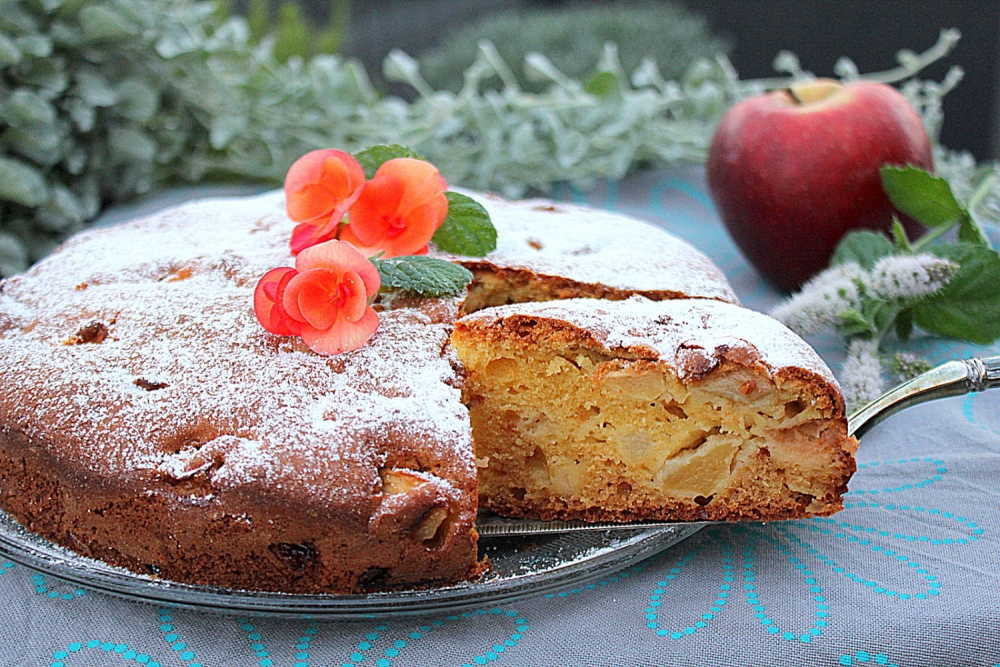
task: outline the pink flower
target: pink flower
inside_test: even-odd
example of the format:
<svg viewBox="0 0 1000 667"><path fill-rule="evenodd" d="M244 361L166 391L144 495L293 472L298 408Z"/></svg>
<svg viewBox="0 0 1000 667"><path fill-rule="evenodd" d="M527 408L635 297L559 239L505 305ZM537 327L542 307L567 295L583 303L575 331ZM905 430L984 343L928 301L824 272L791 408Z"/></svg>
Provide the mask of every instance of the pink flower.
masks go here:
<svg viewBox="0 0 1000 667"><path fill-rule="evenodd" d="M299 223L293 231L291 242L292 253L297 254L307 247L335 238L344 215L360 194L365 181L365 174L359 163L347 152L331 149L313 151L304 155L292 164L286 176L284 187L287 213L292 221Z"/></svg>
<svg viewBox="0 0 1000 667"><path fill-rule="evenodd" d="M260 325L273 334L299 336L313 350L319 354L332 355L359 348L369 340L378 328L378 316L370 304L381 284L381 278L375 266L351 244L336 240L330 240L304 249L298 254L294 268L285 267L271 270L259 281L254 293L254 310Z"/></svg>
<svg viewBox="0 0 1000 667"><path fill-rule="evenodd" d="M369 256L382 252L386 258L405 255L425 254L429 242L448 214L448 201L445 195L447 184L435 167L428 162L410 158L394 158L382 164L349 209L347 226L341 232L340 238L353 244Z"/></svg>

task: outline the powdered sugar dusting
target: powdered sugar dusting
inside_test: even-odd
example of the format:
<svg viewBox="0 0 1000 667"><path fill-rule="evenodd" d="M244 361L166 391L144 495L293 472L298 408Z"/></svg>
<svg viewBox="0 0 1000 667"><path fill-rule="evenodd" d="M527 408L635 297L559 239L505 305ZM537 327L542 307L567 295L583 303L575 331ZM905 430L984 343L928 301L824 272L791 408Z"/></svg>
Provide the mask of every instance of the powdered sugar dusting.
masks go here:
<svg viewBox="0 0 1000 667"><path fill-rule="evenodd" d="M721 271L700 251L678 238L651 224L616 213L564 203L535 199L514 202L472 192L461 191L483 204L498 230L497 250L486 258L496 266L525 269L543 275L568 276L584 282L629 291L667 291L694 297L718 299L736 303L737 298Z"/></svg>
<svg viewBox="0 0 1000 667"><path fill-rule="evenodd" d="M763 362L773 370L789 367L803 368L822 377L836 387L837 383L829 368L808 344L776 320L760 313L734 305L711 300L682 300L652 301L639 296L622 301L604 301L581 299L496 307L467 316L463 321L494 324L510 316L519 315L560 320L590 332L597 341L610 351L618 349L647 349L675 366L681 366L679 356L683 347L699 347L710 353L720 346L751 347L757 350Z"/></svg>
<svg viewBox="0 0 1000 667"><path fill-rule="evenodd" d="M447 343L456 300L427 301L420 307L382 312L380 329L366 347L330 359L311 352L298 341L270 335L259 326L252 311L252 289L269 268L293 263L286 245L291 226L280 211L280 197L267 196L204 202L177 209L157 218L80 235L32 271L3 285L7 325L0 327L0 373L7 398L0 399L0 415L40 441L72 440L87 445L53 450L70 465L136 480L164 475L177 478L196 461L219 454L225 461L214 473L213 485L261 484L345 489L340 498L346 503L352 493L367 497L378 482L378 470L413 441L430 452L426 457L462 480L473 475L468 419ZM103 340L88 342L78 334L94 322L107 331Z"/></svg>

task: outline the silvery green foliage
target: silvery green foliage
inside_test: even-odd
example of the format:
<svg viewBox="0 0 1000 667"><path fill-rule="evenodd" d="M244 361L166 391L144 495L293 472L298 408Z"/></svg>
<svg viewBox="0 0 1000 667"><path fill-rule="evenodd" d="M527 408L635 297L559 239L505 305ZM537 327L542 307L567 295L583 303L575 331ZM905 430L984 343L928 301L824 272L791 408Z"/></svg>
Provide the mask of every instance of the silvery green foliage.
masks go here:
<svg viewBox="0 0 1000 667"><path fill-rule="evenodd" d="M451 183L517 195L564 180L585 188L600 178L619 179L637 165L702 162L716 121L735 100L806 75L788 53L777 69L790 75L776 80L742 81L724 57L694 62L680 78L668 79L651 59L629 73L622 69L614 43L604 45L595 76L585 84L562 72L541 54L527 55L523 75L544 84L540 93L525 93L509 65L489 42L483 42L459 92L435 90L420 75L419 62L398 51L385 60L385 77L408 84L418 93L414 102L377 94L359 63L332 54L278 62L269 39L253 43L243 18L219 19L213 3L200 0L3 0L0 16L0 273L10 275L47 253L57 241L92 220L103 207L166 182L224 179L280 181L290 164L309 149L335 147L352 152L379 143L407 145L434 162ZM935 58L923 54L915 62L921 68Z"/></svg>
<svg viewBox="0 0 1000 667"><path fill-rule="evenodd" d="M436 88L457 91L463 86L465 70L476 60L479 42L486 39L492 42L506 63L520 65L529 53L542 53L568 77L587 81L601 54L602 45L610 42L619 45L622 67L630 73L646 58L653 59L667 78L678 79L695 60L729 52L729 43L712 35L704 18L673 2L640 2L581 5L571 8L531 8L488 14L479 20L450 29L437 45L419 53L421 71L428 82ZM525 76L518 76L519 84L533 92L544 92L544 82L535 82Z"/></svg>
<svg viewBox="0 0 1000 667"><path fill-rule="evenodd" d="M196 33L212 6L173 2L65 2L61 0L7 0L0 10L0 272L10 275L49 251L56 242L94 218L105 204L151 188L159 165L169 164L187 148L192 118L165 82L172 74L170 64L157 52Z"/></svg>

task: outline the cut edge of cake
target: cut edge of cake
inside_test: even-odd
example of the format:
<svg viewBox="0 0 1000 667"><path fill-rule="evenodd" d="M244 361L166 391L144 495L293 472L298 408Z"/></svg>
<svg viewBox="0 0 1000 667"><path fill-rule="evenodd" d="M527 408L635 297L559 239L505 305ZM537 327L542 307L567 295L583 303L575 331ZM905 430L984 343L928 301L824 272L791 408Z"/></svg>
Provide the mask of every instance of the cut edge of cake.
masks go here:
<svg viewBox="0 0 1000 667"><path fill-rule="evenodd" d="M465 400L470 408L482 506L502 515L544 519L581 519L591 521L761 521L829 515L843 508L842 496L855 467L856 440L847 436L843 401L835 379L813 349L778 322L754 311L715 301L652 301L635 297L622 302L567 301L494 308L459 320L451 339L466 370Z"/></svg>

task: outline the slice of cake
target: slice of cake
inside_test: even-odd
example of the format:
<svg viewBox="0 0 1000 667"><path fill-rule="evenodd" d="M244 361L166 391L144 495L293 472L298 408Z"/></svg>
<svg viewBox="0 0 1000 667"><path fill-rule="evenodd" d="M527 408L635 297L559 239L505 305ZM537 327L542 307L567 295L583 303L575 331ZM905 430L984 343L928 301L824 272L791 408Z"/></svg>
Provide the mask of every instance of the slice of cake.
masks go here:
<svg viewBox="0 0 1000 667"><path fill-rule="evenodd" d="M652 301L638 297L623 301L576 300L497 307L461 319L451 337L467 374L464 396L470 410L482 505L500 514L544 519L627 520L770 520L832 513L842 508L841 496L854 469L855 441L847 436L843 399L828 368L807 344L772 318L730 304L705 300Z"/></svg>

